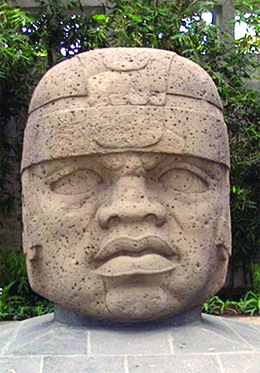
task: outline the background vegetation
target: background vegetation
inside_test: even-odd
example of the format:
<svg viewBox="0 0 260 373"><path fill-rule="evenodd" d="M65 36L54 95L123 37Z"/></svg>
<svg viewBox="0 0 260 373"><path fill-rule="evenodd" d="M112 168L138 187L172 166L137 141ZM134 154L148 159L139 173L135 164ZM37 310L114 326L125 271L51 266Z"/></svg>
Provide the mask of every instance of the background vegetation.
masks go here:
<svg viewBox="0 0 260 373"><path fill-rule="evenodd" d="M26 268L25 258L22 252L13 252L0 252L0 283L2 287L2 293L0 297L0 320L19 320L42 315L53 311L53 307L52 303L32 291L29 284Z"/></svg>
<svg viewBox="0 0 260 373"><path fill-rule="evenodd" d="M30 96L36 84L45 71L58 62L81 52L93 49L114 46L128 46L157 48L171 50L200 64L212 77L218 88L224 107L225 116L230 138L231 156L231 200L233 251L230 263L231 287L236 272L242 267L246 292L253 281L253 277L260 273L255 263L259 257L259 170L257 166L260 157L259 147L260 95L259 91L247 88L244 83L245 79L249 79L256 65L252 57L253 53L259 53L260 43L260 19L259 4L257 0L235 1L237 16L255 29L256 37L247 36L235 41L228 34L219 41L217 26L203 22L202 13L213 7L214 1L193 0L160 2L155 0L115 0L107 13L86 15L79 1L72 1L65 7L60 0L38 0L40 8L37 14L26 14L19 9L11 9L6 1L0 4L0 142L1 151L0 160L0 225L14 210L16 200L10 189L9 184L14 162L21 159L22 137L12 138L8 135L8 126L12 117L12 125L26 116ZM0 311L4 318L6 304L20 303L21 299L14 296L23 298L35 307L32 313L37 314L46 311L37 309L39 299L29 288L24 264L19 264L17 269L12 272L11 266L23 261L19 253L15 254L11 252L1 254L1 268L0 287L4 288L0 306ZM258 296L259 288L254 287L254 294ZM8 278L7 273L13 273L13 277Z"/></svg>

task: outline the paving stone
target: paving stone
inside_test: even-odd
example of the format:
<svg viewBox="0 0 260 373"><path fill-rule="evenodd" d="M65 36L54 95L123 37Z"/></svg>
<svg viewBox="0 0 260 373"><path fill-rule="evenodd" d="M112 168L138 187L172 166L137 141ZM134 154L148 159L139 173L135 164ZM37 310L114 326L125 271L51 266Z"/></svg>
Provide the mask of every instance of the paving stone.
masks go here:
<svg viewBox="0 0 260 373"><path fill-rule="evenodd" d="M243 323L235 321L231 321L227 322L228 321L222 318L222 321L235 331L234 332L238 333L240 337L241 338L245 341L245 345L247 343L252 346L253 349L259 352L260 352L260 325L252 325L247 323Z"/></svg>
<svg viewBox="0 0 260 373"><path fill-rule="evenodd" d="M203 314L202 321L179 327L162 324L138 325L134 327L104 326L90 325L85 327L79 326L69 326L53 321L53 314L20 322L2 325L0 329L0 337L2 352L0 359L0 373L82 373L86 372L99 373L221 373L260 373L260 355L257 351L260 338L259 327L250 324L233 321Z"/></svg>
<svg viewBox="0 0 260 373"><path fill-rule="evenodd" d="M41 359L41 357L0 357L0 373L40 373Z"/></svg>
<svg viewBox="0 0 260 373"><path fill-rule="evenodd" d="M171 333L173 340L173 344L177 354L193 353L224 352L243 351L252 350L252 347L246 342L228 326L229 322L224 324L220 318L212 316L205 315L200 322L189 325L179 328L172 329Z"/></svg>
<svg viewBox="0 0 260 373"><path fill-rule="evenodd" d="M88 372L95 373L125 373L124 364L124 359L121 357L106 357L101 359L96 357L66 357L45 357L43 363L43 369L42 373L84 373Z"/></svg>
<svg viewBox="0 0 260 373"><path fill-rule="evenodd" d="M95 355L104 354L102 355L143 354L141 355L150 354L164 354L171 353L171 350L169 340L170 334L163 329L161 330L128 330L124 329L122 330L103 330L91 331L91 335L90 339L91 343L91 354Z"/></svg>
<svg viewBox="0 0 260 373"><path fill-rule="evenodd" d="M223 373L260 373L260 354L248 353L243 353L241 354L224 354L220 355L220 358L224 371Z"/></svg>
<svg viewBox="0 0 260 373"><path fill-rule="evenodd" d="M197 373L222 373L218 362L216 356L208 356L204 355L203 358L199 355L190 355L188 356L152 356L128 357L128 372L131 373Z"/></svg>
<svg viewBox="0 0 260 373"><path fill-rule="evenodd" d="M8 347L8 346L15 336L15 334L17 331L17 330L21 325L21 323L19 322L11 322L13 323L3 325L1 326L0 341L0 354L6 353L5 352Z"/></svg>
<svg viewBox="0 0 260 373"><path fill-rule="evenodd" d="M54 323L53 318L48 317L42 320L39 318L34 318L22 323L22 324L18 331L17 336L10 344L7 350L9 354L22 356L29 355L56 355L79 354L85 354L87 351L87 331L83 328L75 328L57 323Z"/></svg>

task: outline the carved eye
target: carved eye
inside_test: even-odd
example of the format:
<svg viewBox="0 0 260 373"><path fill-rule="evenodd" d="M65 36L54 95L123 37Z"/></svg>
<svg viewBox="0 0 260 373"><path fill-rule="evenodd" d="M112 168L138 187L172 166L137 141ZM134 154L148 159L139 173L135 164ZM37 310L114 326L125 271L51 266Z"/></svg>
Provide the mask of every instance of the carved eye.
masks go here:
<svg viewBox="0 0 260 373"><path fill-rule="evenodd" d="M168 188L172 188L172 189L180 192L195 193L202 193L208 191L208 183L200 177L194 173L188 170L184 169L179 169L175 168L177 169L172 169L168 171L161 176L159 180L162 184Z"/></svg>
<svg viewBox="0 0 260 373"><path fill-rule="evenodd" d="M87 193L94 189L96 186L102 182L102 178L95 172L91 170L87 169L80 169L67 175L62 177L56 181L51 184L51 190L57 194L70 195L75 195L83 193Z"/></svg>

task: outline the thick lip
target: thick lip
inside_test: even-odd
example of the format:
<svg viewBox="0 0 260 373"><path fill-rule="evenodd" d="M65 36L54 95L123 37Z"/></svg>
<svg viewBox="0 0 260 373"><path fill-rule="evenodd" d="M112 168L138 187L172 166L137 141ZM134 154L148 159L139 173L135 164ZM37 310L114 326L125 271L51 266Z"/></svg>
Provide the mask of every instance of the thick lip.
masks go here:
<svg viewBox="0 0 260 373"><path fill-rule="evenodd" d="M171 247L168 242L159 236L151 235L147 235L139 238L121 237L109 240L103 240L101 243L101 247L100 249L94 258L94 260L102 261L113 257L125 254L131 256L140 256L141 252L148 251L159 254L163 256L168 256L177 255L176 250Z"/></svg>
<svg viewBox="0 0 260 373"><path fill-rule="evenodd" d="M159 274L171 271L175 268L175 264L170 261L170 260L165 258L160 255L156 254L145 254L138 257L133 257L124 255L111 259L102 265L97 269L93 272L104 277L120 277L142 275L150 275Z"/></svg>
<svg viewBox="0 0 260 373"><path fill-rule="evenodd" d="M108 277L117 277L139 275L145 275L158 274L171 271L176 267L176 259L179 260L179 255L177 249L170 246L168 242L159 236L155 235L150 235L139 238L120 237L115 239L105 240L101 243L101 248L93 260L98 264L100 264L93 272L101 276Z"/></svg>

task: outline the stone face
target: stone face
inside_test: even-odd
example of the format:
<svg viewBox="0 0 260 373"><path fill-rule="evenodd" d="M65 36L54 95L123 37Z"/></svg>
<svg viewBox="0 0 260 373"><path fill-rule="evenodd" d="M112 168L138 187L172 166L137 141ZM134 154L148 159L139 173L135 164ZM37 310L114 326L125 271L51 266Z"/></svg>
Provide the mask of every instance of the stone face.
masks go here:
<svg viewBox="0 0 260 373"><path fill-rule="evenodd" d="M82 315L106 321L133 322L157 320L180 314L201 304L207 297L220 289L225 279L230 247L229 195L228 172L229 161L226 129L223 119L220 100L213 82L204 70L192 62L166 51L140 48L115 48L84 53L54 67L43 78L36 89L31 102L30 113L25 134L22 168L23 196L24 246L31 286L34 290L50 300Z"/></svg>

